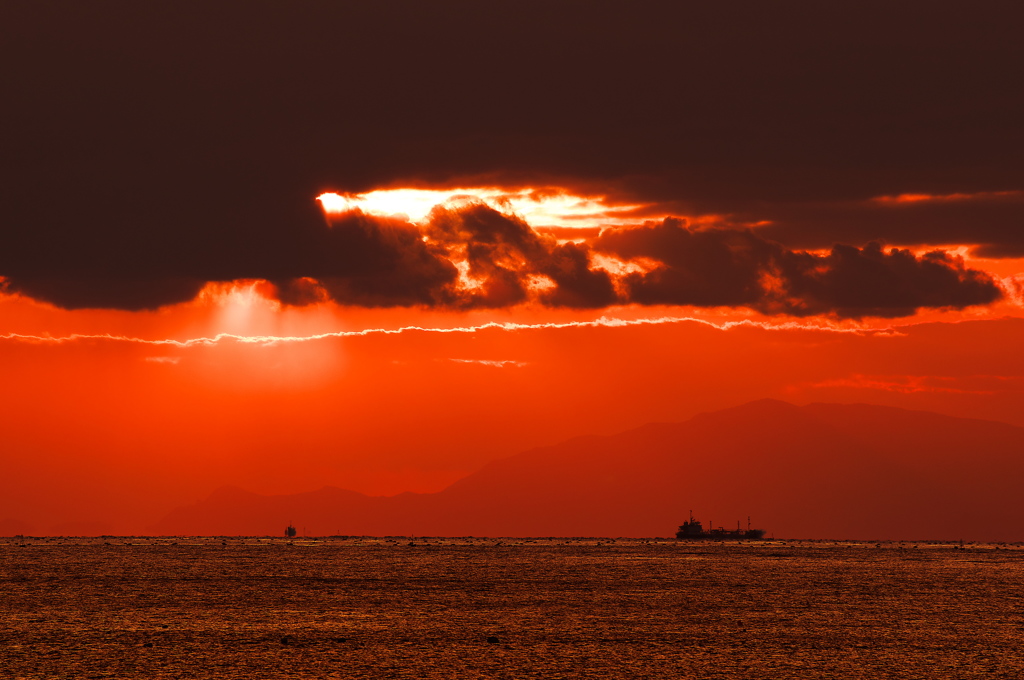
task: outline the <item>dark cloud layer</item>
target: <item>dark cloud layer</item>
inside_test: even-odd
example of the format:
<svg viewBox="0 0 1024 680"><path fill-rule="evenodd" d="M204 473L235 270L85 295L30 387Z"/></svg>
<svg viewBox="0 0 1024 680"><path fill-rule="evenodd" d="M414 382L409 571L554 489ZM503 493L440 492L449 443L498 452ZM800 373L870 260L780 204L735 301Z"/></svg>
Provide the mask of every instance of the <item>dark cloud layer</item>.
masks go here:
<svg viewBox="0 0 1024 680"><path fill-rule="evenodd" d="M284 298L297 303L326 293L363 304L500 305L524 295L528 281L511 272L508 257L528 257L534 274L558 283L541 294L550 305L597 306L612 298L612 281L586 264L583 248L482 233L469 261L488 280L488 290L450 300L453 265L402 225L327 230L312 198L324 191L358 191L381 186L463 184L471 180L564 186L679 207L675 214L730 214L736 222L773 221L767 236L793 249L870 241L979 243L988 255L1024 254L1020 202L944 204L897 213L852 207L876 196L1017 191L1024 189L1024 94L1024 46L1020 3L850 2L659 3L639 8L589 2L308 2L244 1L152 3L106 2L0 3L0 272L9 288L68 307L148 308L186 298L203 282L259 277L275 282ZM721 291L692 292L706 300L741 299L750 281L729 281ZM668 279L635 290L655 298L679 286Z"/></svg>

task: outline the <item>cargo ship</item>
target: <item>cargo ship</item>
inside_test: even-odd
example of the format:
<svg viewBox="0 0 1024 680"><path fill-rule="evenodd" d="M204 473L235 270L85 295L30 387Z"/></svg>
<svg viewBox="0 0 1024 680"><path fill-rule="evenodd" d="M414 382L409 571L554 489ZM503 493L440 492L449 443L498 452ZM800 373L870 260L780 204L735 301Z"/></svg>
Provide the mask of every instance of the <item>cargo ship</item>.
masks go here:
<svg viewBox="0 0 1024 680"><path fill-rule="evenodd" d="M689 521L684 522L676 533L676 539L683 539L712 540L741 539L758 540L764 537L765 531L761 529L754 529L750 527L750 520L749 516L746 530L741 529L739 520L735 530L727 529L722 527L705 530L701 522L695 519L691 511Z"/></svg>

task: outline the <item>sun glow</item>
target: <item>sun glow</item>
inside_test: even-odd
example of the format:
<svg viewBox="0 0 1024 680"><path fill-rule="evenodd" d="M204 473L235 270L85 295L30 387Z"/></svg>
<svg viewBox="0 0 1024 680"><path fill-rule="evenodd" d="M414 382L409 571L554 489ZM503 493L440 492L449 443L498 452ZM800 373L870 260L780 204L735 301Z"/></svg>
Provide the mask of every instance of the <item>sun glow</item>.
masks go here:
<svg viewBox="0 0 1024 680"><path fill-rule="evenodd" d="M208 282L197 296L196 302L219 306L246 309L250 309L257 306L265 307L275 310L280 309L280 304L273 299L272 285L261 279L242 279L226 282Z"/></svg>
<svg viewBox="0 0 1024 680"><path fill-rule="evenodd" d="M581 228L637 223L635 212L647 206L643 204L613 203L605 196L581 196L556 188L531 188L512 190L490 187L477 187L442 190L412 189L386 189L357 194L326 193L317 197L327 213L340 213L358 209L366 213L388 216L403 215L413 222L424 221L434 207L465 200L478 200L504 212L513 212L534 226L574 227Z"/></svg>

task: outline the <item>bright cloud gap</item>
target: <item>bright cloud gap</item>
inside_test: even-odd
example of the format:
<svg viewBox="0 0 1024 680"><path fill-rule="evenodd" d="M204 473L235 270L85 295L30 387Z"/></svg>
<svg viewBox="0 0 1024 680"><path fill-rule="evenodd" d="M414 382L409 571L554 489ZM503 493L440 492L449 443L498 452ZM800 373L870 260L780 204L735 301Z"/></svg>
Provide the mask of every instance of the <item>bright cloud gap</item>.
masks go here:
<svg viewBox="0 0 1024 680"><path fill-rule="evenodd" d="M376 190L358 194L325 193L317 197L327 213L341 213L356 209L368 214L383 216L403 215L416 224L425 220L435 206L457 205L468 200L481 201L497 210L514 213L535 226L551 226L567 228L583 228L630 224L636 222L633 212L648 206L644 204L611 204L605 196L580 196L556 188L510 190L492 187L473 187L443 190L402 188Z"/></svg>

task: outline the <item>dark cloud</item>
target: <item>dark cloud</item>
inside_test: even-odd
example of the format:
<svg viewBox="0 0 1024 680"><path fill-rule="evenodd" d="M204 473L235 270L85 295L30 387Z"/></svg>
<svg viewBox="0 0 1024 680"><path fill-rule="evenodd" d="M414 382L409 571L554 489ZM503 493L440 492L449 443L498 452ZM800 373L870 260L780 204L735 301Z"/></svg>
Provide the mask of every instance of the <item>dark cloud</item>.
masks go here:
<svg viewBox="0 0 1024 680"><path fill-rule="evenodd" d="M445 303L441 291L455 283L457 271L442 249L425 243L419 229L413 225L398 219L367 216L356 210L331 220L331 229L324 231L326 248L320 251L319 265L322 271L313 270L306 273L320 282L330 297L341 303L372 307L409 306L418 305L432 306Z"/></svg>
<svg viewBox="0 0 1024 680"><path fill-rule="evenodd" d="M847 208L872 197L906 193L941 194L1024 190L1024 94L1024 49L1019 2L976 5L927 2L665 3L636 9L590 2L272 2L263 0L157 3L112 0L104 3L1 3L0 13L0 92L0 273L13 289L66 306L147 308L187 298L197 282L259 277L276 282L283 298L297 303L323 294L364 304L458 304L444 298L454 274L441 254L382 232L365 238L326 233L312 198L327 190L350 192L388 186L481 183L562 186L680 207L672 213L733 215L742 222L774 221L768 236L792 248L907 241L979 243L989 256L1024 253L1019 207L939 207L921 216ZM584 266L579 250L510 242L482 242L471 258L489 286L467 305L506 305L530 292L503 253L519 248L535 262L535 274L558 282L549 302L587 307L609 298L607 279ZM705 299L742 299L744 283L720 293L705 291ZM323 288L288 282L313 277Z"/></svg>
<svg viewBox="0 0 1024 680"><path fill-rule="evenodd" d="M595 249L629 260L644 258L659 262L658 266L644 273L632 273L623 278L629 300L644 304L671 304L705 306L754 306L762 297L761 275L778 247L759 238L747 231L724 230L690 231L682 220L669 218L659 224L649 224L640 228L607 230L594 243Z"/></svg>
<svg viewBox="0 0 1024 680"><path fill-rule="evenodd" d="M588 248L574 243L565 243L554 247L542 263L539 271L548 277L556 286L544 292L540 297L541 301L552 306L591 308L609 306L618 300L610 275L603 270L590 268Z"/></svg>
<svg viewBox="0 0 1024 680"><path fill-rule="evenodd" d="M836 245L827 256L788 251L784 252L775 271L780 277L777 290L770 288L765 300L759 306L763 311L802 315L833 313L838 316L858 318L868 316L893 317L910 315L920 308L961 308L994 302L1004 295L991 276L983 272L966 268L962 259L941 251L931 251L918 258L908 250L894 248L887 251L874 241L863 248Z"/></svg>
<svg viewBox="0 0 1024 680"><path fill-rule="evenodd" d="M1003 291L987 273L966 268L962 260L939 250L917 257L908 250L894 249L886 251L876 242L863 247L836 246L826 255L792 250L763 238L749 230L715 229L690 231L681 220L670 218L658 224L648 224L640 228L608 230L592 243L595 250L629 260L645 259L651 263L646 271L629 273L621 279L627 301L642 304L749 307L765 313L801 316L829 314L844 318L907 316L922 308L960 308L994 302L1002 297Z"/></svg>

